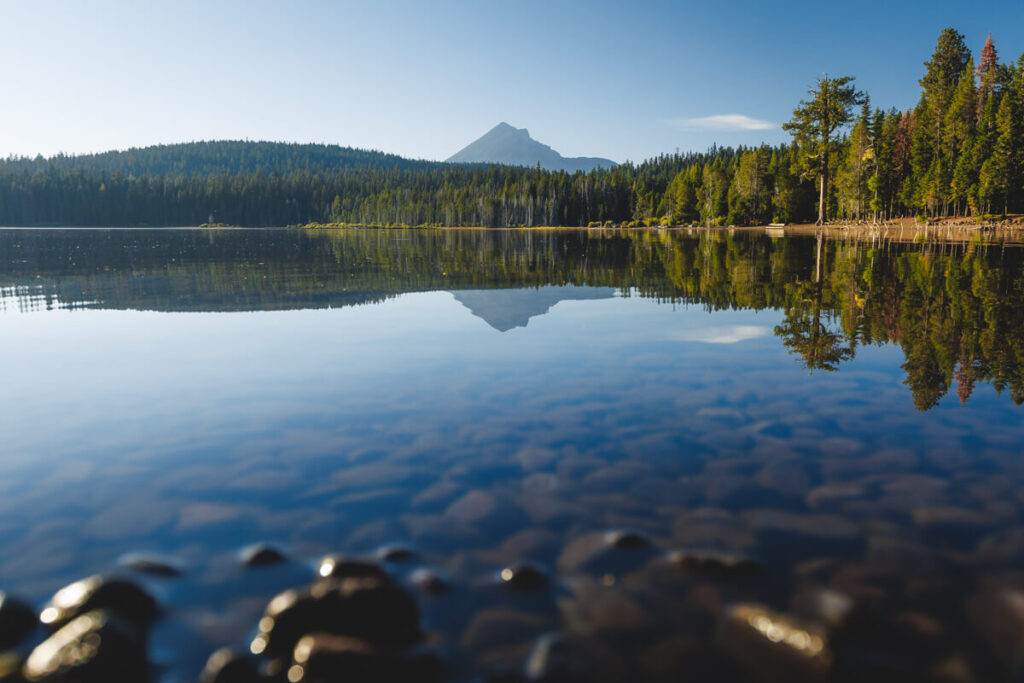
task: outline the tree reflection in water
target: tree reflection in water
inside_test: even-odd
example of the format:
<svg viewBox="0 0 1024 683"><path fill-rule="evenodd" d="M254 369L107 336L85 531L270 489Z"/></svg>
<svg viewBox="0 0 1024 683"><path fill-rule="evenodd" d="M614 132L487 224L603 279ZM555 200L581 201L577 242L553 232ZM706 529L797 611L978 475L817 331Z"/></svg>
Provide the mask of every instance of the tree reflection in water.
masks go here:
<svg viewBox="0 0 1024 683"><path fill-rule="evenodd" d="M573 285L616 288L621 294L713 309L782 310L784 320L773 331L810 371L835 371L855 357L858 346L898 344L905 354L906 383L919 410L932 409L954 386L962 404L981 383L1024 403L1024 249L1007 244L961 243L910 244L880 239L777 237L745 231L381 230L303 231L283 230L0 230L0 306L21 309L75 307L177 311L221 311L326 308L375 302L407 292L474 290Z"/></svg>

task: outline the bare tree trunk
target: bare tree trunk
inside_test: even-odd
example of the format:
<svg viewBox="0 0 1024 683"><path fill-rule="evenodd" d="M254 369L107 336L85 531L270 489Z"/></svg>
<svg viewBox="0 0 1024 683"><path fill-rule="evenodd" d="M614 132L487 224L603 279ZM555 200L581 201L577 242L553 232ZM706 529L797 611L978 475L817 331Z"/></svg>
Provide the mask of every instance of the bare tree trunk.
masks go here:
<svg viewBox="0 0 1024 683"><path fill-rule="evenodd" d="M820 186L819 207L819 211L817 225L824 225L825 208L826 186L825 174L824 172L820 174Z"/></svg>
<svg viewBox="0 0 1024 683"><path fill-rule="evenodd" d="M820 175L820 186L819 213L817 225L823 225L825 221L826 213L827 181L828 169L828 152L827 150L828 140L826 136L824 149L822 155L822 169Z"/></svg>

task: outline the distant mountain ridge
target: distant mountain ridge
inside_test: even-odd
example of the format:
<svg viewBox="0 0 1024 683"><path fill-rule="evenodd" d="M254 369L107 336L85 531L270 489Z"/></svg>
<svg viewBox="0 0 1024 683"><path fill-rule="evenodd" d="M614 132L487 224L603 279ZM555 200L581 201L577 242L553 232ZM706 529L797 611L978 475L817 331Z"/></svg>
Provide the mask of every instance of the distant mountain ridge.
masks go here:
<svg viewBox="0 0 1024 683"><path fill-rule="evenodd" d="M598 168L612 168L618 165L609 159L585 157L567 158L550 147L532 138L527 129L517 129L507 123L502 122L446 160L451 163L489 163L533 167L539 163L542 168L549 170L560 170L569 172L588 171Z"/></svg>

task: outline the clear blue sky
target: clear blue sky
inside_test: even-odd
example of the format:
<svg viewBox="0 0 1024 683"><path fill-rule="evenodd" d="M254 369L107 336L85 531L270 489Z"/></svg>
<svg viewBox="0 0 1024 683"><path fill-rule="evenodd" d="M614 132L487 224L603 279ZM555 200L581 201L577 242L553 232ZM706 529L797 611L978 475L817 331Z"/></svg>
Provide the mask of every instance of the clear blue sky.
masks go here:
<svg viewBox="0 0 1024 683"><path fill-rule="evenodd" d="M599 0L497 2L488 0L360 1L213 1L0 1L0 85L0 156L87 152L190 140L238 138L338 143L430 159L444 159L500 121L528 128L533 136L565 154L639 160L678 148L703 150L713 142L736 145L785 139L779 127L819 73L852 74L879 106L906 108L917 102L919 77L941 29L950 25L964 33L976 55L991 30L1002 59L1015 61L1024 51L1024 1L862 0L857 2L701 0L606 2Z"/></svg>

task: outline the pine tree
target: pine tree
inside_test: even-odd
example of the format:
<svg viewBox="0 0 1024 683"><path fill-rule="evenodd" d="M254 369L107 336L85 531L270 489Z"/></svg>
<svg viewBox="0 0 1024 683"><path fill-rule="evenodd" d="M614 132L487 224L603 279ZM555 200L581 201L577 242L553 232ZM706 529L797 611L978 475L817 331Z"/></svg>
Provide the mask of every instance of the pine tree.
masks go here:
<svg viewBox="0 0 1024 683"><path fill-rule="evenodd" d="M982 51L980 60L976 70L976 75L978 82L979 112L983 104L984 100L996 90L1000 79L1000 70L997 51L994 45L991 33L989 33Z"/></svg>
<svg viewBox="0 0 1024 683"><path fill-rule="evenodd" d="M963 35L951 28L947 28L940 34L932 59L925 63L926 72L919 82L922 88L922 98L916 110L917 118L913 149L913 168L916 181L913 196L914 203L936 215L946 210L949 198L949 190L955 161L945 156L943 126L956 89L970 59L970 52L965 43Z"/></svg>
<svg viewBox="0 0 1024 683"><path fill-rule="evenodd" d="M863 101L863 96L852 84L854 77L847 76L831 79L826 74L815 86L809 89L810 100L802 100L794 111L792 120L782 125L784 130L792 131L797 143L806 150L805 160L807 172L817 174L819 182L819 203L817 225L823 225L827 217L828 192L831 170L830 166L836 144L835 135L852 122L853 107Z"/></svg>

